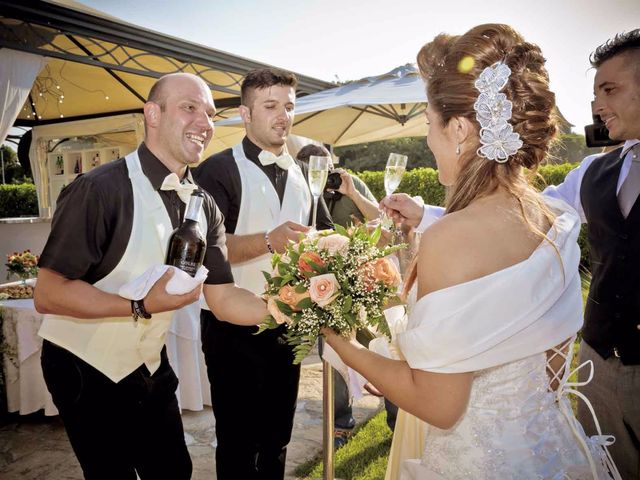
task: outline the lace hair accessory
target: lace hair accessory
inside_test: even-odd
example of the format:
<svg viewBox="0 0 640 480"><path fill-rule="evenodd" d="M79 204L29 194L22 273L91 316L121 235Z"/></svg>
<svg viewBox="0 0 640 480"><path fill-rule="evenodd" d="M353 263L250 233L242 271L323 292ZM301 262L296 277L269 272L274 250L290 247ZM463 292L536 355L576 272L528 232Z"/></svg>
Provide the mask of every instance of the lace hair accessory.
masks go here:
<svg viewBox="0 0 640 480"><path fill-rule="evenodd" d="M507 84L511 71L508 66L501 62L497 63L484 69L475 82L475 87L481 93L473 106L476 113L476 118L480 124L480 141L482 145L477 151L479 156L501 163L505 163L510 155L514 155L523 145L519 134L513 131L512 125L508 123L512 116L512 102L508 100L505 94L500 92Z"/></svg>

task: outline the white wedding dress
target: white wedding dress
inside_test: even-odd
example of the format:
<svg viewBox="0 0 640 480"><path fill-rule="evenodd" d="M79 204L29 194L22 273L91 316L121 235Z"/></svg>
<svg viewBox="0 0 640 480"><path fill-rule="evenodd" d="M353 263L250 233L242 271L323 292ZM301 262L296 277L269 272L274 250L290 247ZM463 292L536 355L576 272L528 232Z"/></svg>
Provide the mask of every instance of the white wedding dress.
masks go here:
<svg viewBox="0 0 640 480"><path fill-rule="evenodd" d="M544 242L524 261L484 277L428 294L412 307L406 331L397 336L398 347L412 368L441 373L475 372L468 407L464 415L453 428L445 431L431 426L426 427L425 447L422 458L404 461L401 466L401 480L508 479L591 479L620 478L605 448L614 439L601 435L588 438L573 414L568 396L577 385L569 380L573 338L582 324L582 309L578 271L579 251L576 241L580 225L576 212L554 199L549 205L559 214L549 234L558 250ZM554 362L556 372L551 367L550 358L561 354L564 364ZM586 362L581 368L592 368L592 364Z"/></svg>

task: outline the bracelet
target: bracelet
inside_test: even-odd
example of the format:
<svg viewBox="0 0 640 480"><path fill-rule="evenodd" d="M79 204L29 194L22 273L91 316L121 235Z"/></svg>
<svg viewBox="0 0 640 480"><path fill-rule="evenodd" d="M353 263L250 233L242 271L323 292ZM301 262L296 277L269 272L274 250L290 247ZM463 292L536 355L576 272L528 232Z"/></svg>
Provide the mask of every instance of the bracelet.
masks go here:
<svg viewBox="0 0 640 480"><path fill-rule="evenodd" d="M269 235L268 231L267 233L266 231L264 236L266 244L269 253L274 254L275 254L275 252L270 242Z"/></svg>
<svg viewBox="0 0 640 480"><path fill-rule="evenodd" d="M138 318L150 319L153 316L147 312L144 306L143 299L139 300L131 300L131 308L132 316L133 320L137 322Z"/></svg>

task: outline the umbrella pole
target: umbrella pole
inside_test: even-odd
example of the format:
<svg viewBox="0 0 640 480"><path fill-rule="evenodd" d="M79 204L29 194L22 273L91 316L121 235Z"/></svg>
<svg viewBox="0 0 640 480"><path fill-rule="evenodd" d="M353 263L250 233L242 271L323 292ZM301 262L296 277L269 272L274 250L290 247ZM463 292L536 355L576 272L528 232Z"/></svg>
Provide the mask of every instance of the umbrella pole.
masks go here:
<svg viewBox="0 0 640 480"><path fill-rule="evenodd" d="M334 395L333 374L331 365L325 360L323 360L323 459L324 463L323 476L323 480L334 480L334 446L333 442L334 436L334 404L333 399Z"/></svg>

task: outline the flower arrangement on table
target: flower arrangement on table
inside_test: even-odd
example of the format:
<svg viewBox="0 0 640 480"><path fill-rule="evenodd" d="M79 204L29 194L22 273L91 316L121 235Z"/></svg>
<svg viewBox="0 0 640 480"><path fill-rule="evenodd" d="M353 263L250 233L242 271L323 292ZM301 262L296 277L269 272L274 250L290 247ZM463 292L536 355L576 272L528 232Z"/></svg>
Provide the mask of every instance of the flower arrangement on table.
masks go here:
<svg viewBox="0 0 640 480"><path fill-rule="evenodd" d="M390 337L390 332L383 313L385 303L397 297L397 289L400 283L400 275L394 263L387 257L405 245L382 247L377 246L381 233L380 225L370 233L363 224L347 229L336 225L336 231L322 231L295 244L291 243L283 254L274 254L272 258L272 272L263 272L266 279L265 297L269 314L260 326L258 333L287 324L287 342L294 347L295 363L300 363L314 346L322 327L326 326L345 336L349 336L353 330L370 327Z"/></svg>
<svg viewBox="0 0 640 480"><path fill-rule="evenodd" d="M7 255L7 261L6 266L8 271L7 275L7 279L10 279L12 275L16 276L23 280L36 277L37 275L38 269L37 265L39 257L27 249L21 253L15 252L11 255Z"/></svg>

